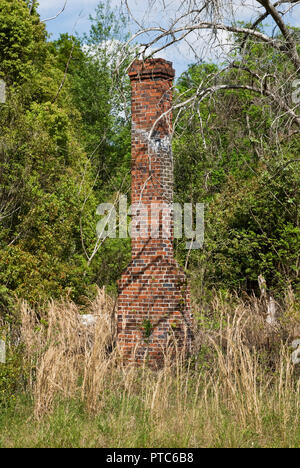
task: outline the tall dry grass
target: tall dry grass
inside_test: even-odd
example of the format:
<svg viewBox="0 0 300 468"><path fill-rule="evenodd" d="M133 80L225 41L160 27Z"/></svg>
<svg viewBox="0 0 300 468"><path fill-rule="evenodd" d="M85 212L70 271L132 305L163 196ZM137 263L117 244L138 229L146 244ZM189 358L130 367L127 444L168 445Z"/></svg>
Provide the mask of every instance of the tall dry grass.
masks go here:
<svg viewBox="0 0 300 468"><path fill-rule="evenodd" d="M35 415L38 417L52 409L56 397L69 398L80 395L86 402L89 410L97 409L96 402L103 388L103 377L113 365L115 361L113 347L114 338L113 325L113 301L103 289L98 291L97 298L89 305L89 313L98 318L97 324L88 327L83 325L80 319L80 310L74 303L66 300L57 302L51 301L48 306L43 319L38 318L37 312L28 306L26 302L21 302L21 339L24 344L26 357L30 370L28 384L34 396L35 406Z"/></svg>
<svg viewBox="0 0 300 468"><path fill-rule="evenodd" d="M31 370L28 380L28 389L34 396L34 416L39 419L54 410L59 401L74 399L80 400L89 415L99 415L111 408L109 419L114 428L115 446L131 446L130 436L136 424L141 424L146 432L144 446L166 446L176 439L182 446L193 446L238 445L241 435L246 433L255 440L259 439L261 445L270 445L270 437L287 445L293 440L300 440L299 412L300 398L299 369L292 364L290 342L298 332L299 321L295 299L290 290L281 308L277 326L271 327L266 323L264 307L258 298L248 298L244 301L235 297L223 299L218 294L208 306L195 312L195 337L193 355L188 358L178 354L175 359L166 359L164 367L155 372L144 366L138 368L121 366L115 346L114 319L114 301L101 289L96 299L89 307L89 313L99 316L96 325L87 329L79 319L80 309L70 301L50 302L43 320L24 301L21 305L21 339L24 344L28 366Z"/></svg>

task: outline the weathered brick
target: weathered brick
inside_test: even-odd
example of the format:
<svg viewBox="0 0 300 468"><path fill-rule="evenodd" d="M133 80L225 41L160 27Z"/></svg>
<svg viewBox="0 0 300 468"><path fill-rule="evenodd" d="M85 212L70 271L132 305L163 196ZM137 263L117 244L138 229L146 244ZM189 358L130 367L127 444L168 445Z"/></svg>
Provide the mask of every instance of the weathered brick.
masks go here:
<svg viewBox="0 0 300 468"><path fill-rule="evenodd" d="M151 228L147 230L143 222L139 223L138 238L132 238L132 260L119 281L119 296L117 322L118 344L125 364L132 363L141 364L145 358L150 366L155 367L161 364L171 336L175 339L177 348L183 348L188 351L191 344L191 328L192 320L190 308L189 288L183 270L179 268L173 257L173 210L165 212L164 208L172 203L173 193L173 166L170 139L172 120L171 112L165 115L153 128L155 123L163 113L171 110L172 102L172 82L174 75L172 64L162 59L149 59L144 62L135 60L129 71L132 93L132 204L141 202L149 208L153 201L158 205L154 208L155 222L152 228L156 233L155 237L151 236ZM161 238L163 231L167 235Z"/></svg>

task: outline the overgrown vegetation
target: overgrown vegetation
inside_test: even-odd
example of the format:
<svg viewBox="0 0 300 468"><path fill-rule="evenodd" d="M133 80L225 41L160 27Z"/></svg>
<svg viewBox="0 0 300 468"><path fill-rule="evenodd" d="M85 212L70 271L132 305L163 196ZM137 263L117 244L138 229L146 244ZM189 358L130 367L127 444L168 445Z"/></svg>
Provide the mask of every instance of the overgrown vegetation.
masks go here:
<svg viewBox="0 0 300 468"><path fill-rule="evenodd" d="M203 201L206 205L205 241L203 250L191 252L188 269L195 278L195 288L204 292L211 284L223 289L245 291L249 293L258 290L257 278L262 273L273 294L279 297L290 282L299 295L299 267L300 239L299 216L299 188L300 184L299 157L300 145L299 134L289 137L288 120L286 114L279 118L276 104L265 97L253 95L250 91L226 90L213 97L205 99L199 105L187 110L182 118L174 140L175 162L176 197L181 203ZM218 71L216 65L204 65L190 67L178 81L178 90L185 99L194 93L201 84L204 88L225 82L248 83L250 73L242 73L231 67L221 72L214 79L214 74ZM282 73L282 87L286 86L284 82L287 65L282 58L280 69L272 54L272 60L265 56L266 67L278 77ZM252 57L259 57L259 45L254 44L257 50L251 53L247 63L254 74L256 64ZM185 263L186 252L182 250L183 243L178 243L178 253Z"/></svg>
<svg viewBox="0 0 300 468"><path fill-rule="evenodd" d="M0 0L0 78L6 82L7 99L0 107L0 337L7 343L7 363L0 365L0 447L78 447L164 447L300 447L299 406L299 365L292 365L290 342L300 336L300 262L299 133L294 131L294 122L268 94L250 92L246 87L257 83L257 65L267 75L265 86L291 105L285 77L292 69L288 56L267 46L258 38L253 38L245 44L237 34L234 40L239 52L243 47L243 61L236 51L231 58L231 65L200 63L191 65L177 81L174 93L177 105L192 96L197 90L232 82L244 89L224 89L174 113L175 200L179 202L205 203L205 240L203 249L187 251L184 239L175 243L176 259L184 266L192 284L195 331L194 351L187 361L178 355L175 363L166 359L166 366L156 373L144 368L125 371L120 367L115 347L114 305L117 280L130 259L130 242L126 239L110 239L97 244L97 205L103 202L117 203L120 194L130 194L130 94L126 70L134 51L126 48L126 60L116 66L127 35L127 18L111 9L108 2L100 3L91 22L91 32L81 37L63 34L54 42L48 35L35 7L25 0ZM258 275L265 277L269 294L276 300L278 316L274 327L266 323L267 308L258 287ZM89 333L82 326L78 315L84 311L102 317ZM144 324L145 337L152 333L150 321Z"/></svg>
<svg viewBox="0 0 300 468"><path fill-rule="evenodd" d="M25 302L19 304L21 321L21 326L15 335L24 347L22 377L17 377L18 385L25 385L26 393L14 399L2 398L0 447L216 447L300 447L299 402L299 369L292 364L290 340L300 330L292 311L298 307L291 290L286 296L280 324L275 329L266 324L263 304L252 296L245 305L238 297L231 296L224 299L218 293L206 307L205 314L199 311L199 326L195 331L194 353L188 360L178 354L175 362L166 355L165 367L158 371L151 371L147 367L124 369L118 365L119 356L111 346L114 340L113 301L100 289L96 300L89 305L89 313L101 316L94 329L83 327L79 317L80 310L73 302L49 302L42 321L38 310L34 310ZM16 376L11 371L9 379L15 380Z"/></svg>
<svg viewBox="0 0 300 468"><path fill-rule="evenodd" d="M84 296L92 297L96 286L106 285L115 291L115 283L130 256L130 245L127 239L108 239L97 250L96 222L96 206L102 202L116 202L121 193L130 195L130 149L129 86L125 71L131 56L127 48L127 58L119 68L117 63L126 39L126 18L112 11L107 4L100 3L92 22L90 33L80 38L62 34L58 40L50 41L34 7L30 15L26 1L4 0L1 4L0 52L1 56L0 75L7 84L7 102L1 105L0 166L0 314L12 314L10 302L15 295L33 303L67 295L80 302ZM205 294L213 285L225 290L256 291L258 274L264 275L271 292L279 297L289 283L297 293L299 286L299 260L300 242L299 217L299 139L297 134L289 136L289 115L278 115L278 106L266 96L256 95L249 90L225 90L218 93L217 98L208 97L200 102L198 108L188 108L181 115L175 130L174 141L176 200L182 202L205 202L206 228L204 250L186 252L183 241L177 244L177 256L194 279L195 290ZM197 88L230 81L244 86L252 79L259 59L261 68L265 67L271 77L274 72L284 87L284 78L290 66L286 57L279 52L275 56L272 48L266 49L257 38L248 43L243 58L248 70L239 68L239 55L233 58L235 66L222 70L212 64L191 65L177 82L178 101L191 97Z"/></svg>

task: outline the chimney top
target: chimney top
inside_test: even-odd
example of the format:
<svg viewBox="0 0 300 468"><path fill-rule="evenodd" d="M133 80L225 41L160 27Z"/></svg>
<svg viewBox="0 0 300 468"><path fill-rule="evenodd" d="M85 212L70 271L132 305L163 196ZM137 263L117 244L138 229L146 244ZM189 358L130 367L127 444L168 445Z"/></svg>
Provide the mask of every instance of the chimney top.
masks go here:
<svg viewBox="0 0 300 468"><path fill-rule="evenodd" d="M156 59L136 60L133 62L129 70L128 74L131 80L132 81L151 80L167 80L172 81L175 75L175 71L172 66L172 62L167 61L161 58Z"/></svg>

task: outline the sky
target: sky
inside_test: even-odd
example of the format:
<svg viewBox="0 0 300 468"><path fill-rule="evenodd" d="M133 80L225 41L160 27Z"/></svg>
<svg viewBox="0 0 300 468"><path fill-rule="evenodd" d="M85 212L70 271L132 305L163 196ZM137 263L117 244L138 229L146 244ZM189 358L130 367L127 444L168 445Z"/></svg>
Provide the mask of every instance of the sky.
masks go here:
<svg viewBox="0 0 300 468"><path fill-rule="evenodd" d="M70 34L77 32L81 35L88 32L91 24L89 18L94 12L100 0L68 0L65 9L56 19L46 21L46 27L52 39L58 38L61 33L67 32ZM150 14L147 5L149 0L128 0L129 7L139 23L146 25L167 25L174 13L182 2L181 0L152 0L153 7ZM207 60L218 61L222 61L226 54L231 48L231 38L229 34L225 32L220 32L217 37L215 43L211 46L209 40L209 33L202 34L200 39L195 32L191 34L189 42L199 51L201 56ZM194 61L194 55L190 47L187 42L183 41L177 45L159 52L157 56L164 58L173 62L177 77L186 70L188 65ZM255 10L258 11L256 0L234 0L234 10L239 19L247 21L256 17ZM56 16L64 5L65 0L39 0L39 5L38 10L42 20ZM300 26L300 5L288 17L290 24ZM120 5L121 0L109 0L112 7ZM167 6L164 12L161 6L162 2ZM137 26L133 22L132 27L132 31L136 30Z"/></svg>

